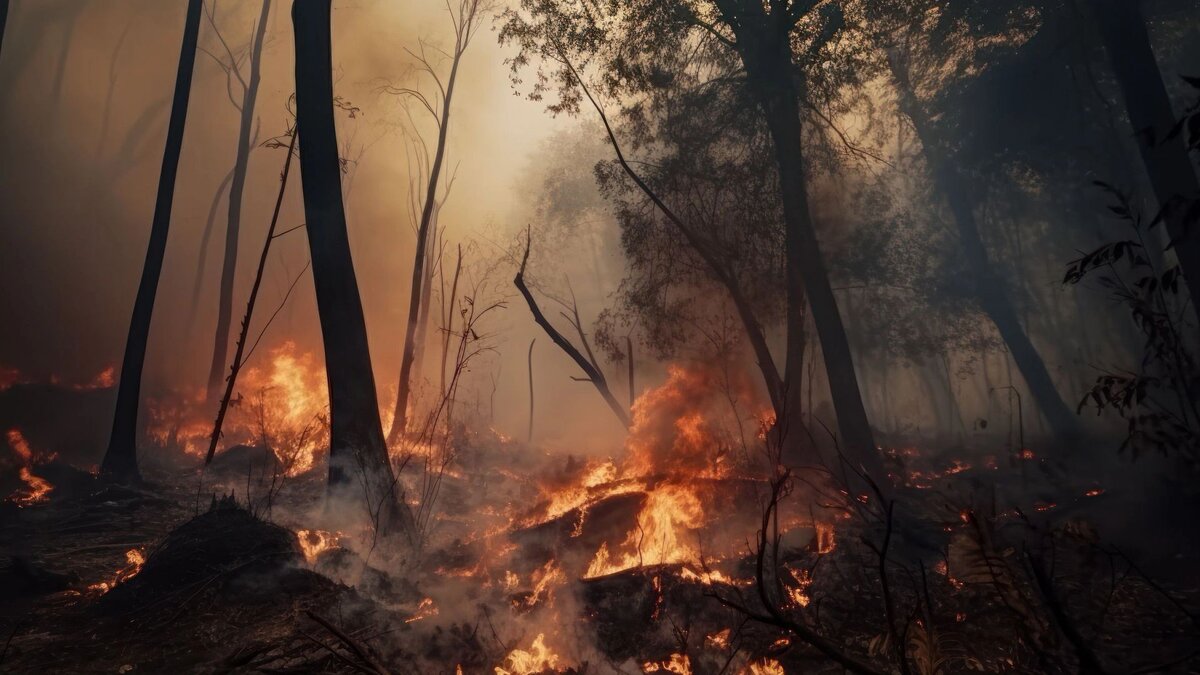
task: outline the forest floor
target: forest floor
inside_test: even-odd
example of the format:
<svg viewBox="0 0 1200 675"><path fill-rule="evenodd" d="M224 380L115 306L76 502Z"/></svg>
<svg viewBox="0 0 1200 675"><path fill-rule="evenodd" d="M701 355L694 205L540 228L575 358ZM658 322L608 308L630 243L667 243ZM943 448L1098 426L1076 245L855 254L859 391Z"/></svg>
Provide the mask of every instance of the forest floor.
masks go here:
<svg viewBox="0 0 1200 675"><path fill-rule="evenodd" d="M323 530L323 471L315 470L289 481L267 504L255 473L230 464L198 483L194 469L158 465L147 470L147 484L134 488L108 485L58 460L31 468L54 488L39 502L0 504L0 548L10 557L0 573L0 670L13 673L302 672L446 673L637 672L714 673L840 672L841 668L786 629L747 616L764 612L756 586L754 542L763 484L750 478L659 477L633 480L598 471L596 462L546 460L545 454L492 439L491 460L446 474L433 533L420 556L396 556L372 545L369 533ZM903 476L893 526L858 518L853 508L831 509L800 486L794 492L808 525L787 527L778 553L780 606L845 651L887 670L895 633L902 635L913 672L1074 672L1093 656L1106 672L1196 672L1200 665L1200 565L1192 506L1161 492L1079 479L1047 481L1037 463L987 466L893 454L893 465ZM891 532L886 562L892 589L880 588L880 546ZM734 544L722 553L685 542L685 535L701 543L723 537ZM636 556L621 563L618 555L633 536ZM669 552L644 542L674 536ZM9 495L21 485L6 475L0 486ZM1049 587L1039 587L1033 565L1047 572ZM699 505L704 518L681 515ZM655 507L674 514L656 521Z"/></svg>

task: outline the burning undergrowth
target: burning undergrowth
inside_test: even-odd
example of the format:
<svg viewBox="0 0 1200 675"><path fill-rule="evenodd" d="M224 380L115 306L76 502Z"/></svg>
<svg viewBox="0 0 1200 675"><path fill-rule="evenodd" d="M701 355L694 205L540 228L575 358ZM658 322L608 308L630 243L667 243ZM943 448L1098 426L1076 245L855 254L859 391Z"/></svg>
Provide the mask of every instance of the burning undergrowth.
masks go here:
<svg viewBox="0 0 1200 675"><path fill-rule="evenodd" d="M884 673L904 657L918 672L1069 670L1084 657L1063 627L1084 623L1096 638L1151 625L1158 637L1138 643L1139 648L1177 650L1188 634L1175 601L1126 565L1083 524L1059 519L1065 508L1038 510L1031 500L1007 500L1005 509L978 498L980 481L1021 473L1036 459L962 460L907 450L889 451L897 494L889 509L880 498L848 502L821 471L787 472L770 460L762 414L743 391L734 392L718 374L676 367L662 386L648 391L635 403L626 446L612 458L585 458L540 452L491 432L447 421L435 432L407 440L395 457L410 509L430 514L417 549L393 546L367 523L328 517L340 504L322 501L323 482L315 470L294 478L295 489L267 505L240 486L240 509L230 499L197 505L194 483L172 498L189 507L211 506L160 535L112 550L108 570L77 582L72 600L102 635L108 627L138 625L145 647L163 624L204 635L194 646L228 670L254 672L289 669L329 672L451 672L531 675L545 672L778 673L819 671L842 658ZM323 401L306 393L284 398L307 403L272 414L301 430ZM32 638L16 640L18 664L41 663L49 647ZM231 472L263 457L236 446L223 454ZM190 662L195 656L179 652L141 660L156 667ZM1140 665L1131 649L1102 651L1112 663ZM1081 501L1103 498L1103 489L1078 490ZM20 508L23 517L37 515L46 503ZM429 491L430 471L439 471L437 491ZM301 377L297 386L321 386ZM97 504L120 501L111 493Z"/></svg>

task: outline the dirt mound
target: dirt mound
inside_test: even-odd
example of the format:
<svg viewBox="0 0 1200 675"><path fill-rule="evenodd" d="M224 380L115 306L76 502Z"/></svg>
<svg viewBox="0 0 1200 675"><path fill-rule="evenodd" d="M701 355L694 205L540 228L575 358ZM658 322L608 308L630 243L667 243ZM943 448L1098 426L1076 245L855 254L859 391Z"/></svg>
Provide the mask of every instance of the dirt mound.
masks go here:
<svg viewBox="0 0 1200 675"><path fill-rule="evenodd" d="M332 584L321 576L299 568L303 559L295 534L277 525L260 520L239 506L230 498L214 501L209 511L193 518L171 532L149 555L141 571L106 594L100 604L101 611L118 612L163 603L165 599L184 600L207 591L247 600L275 596L281 593L303 592L311 586Z"/></svg>

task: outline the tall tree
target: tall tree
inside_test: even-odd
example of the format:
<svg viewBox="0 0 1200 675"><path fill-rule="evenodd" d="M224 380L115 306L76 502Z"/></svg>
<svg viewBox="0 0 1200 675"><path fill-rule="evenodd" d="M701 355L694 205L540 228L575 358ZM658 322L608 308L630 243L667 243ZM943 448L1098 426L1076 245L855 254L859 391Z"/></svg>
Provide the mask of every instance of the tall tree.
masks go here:
<svg viewBox="0 0 1200 675"><path fill-rule="evenodd" d="M1200 234L1196 230L1194 214L1189 214L1186 204L1200 195L1200 184L1181 137L1168 135L1177 123L1149 37L1140 0L1090 0L1108 57L1125 101L1126 108L1146 173L1153 190L1190 294L1193 311L1200 316Z"/></svg>
<svg viewBox="0 0 1200 675"><path fill-rule="evenodd" d="M899 109L909 119L921 144L921 150L937 191L948 204L969 274L970 291L1005 343L1013 360L1056 436L1062 439L1077 439L1081 432L1077 417L1059 393L1042 357L1031 341L1008 294L1006 285L996 272L982 237L976 220L971 188L961 176L938 139L934 125L915 92L911 82L907 56L894 49L889 55L889 64L899 97Z"/></svg>
<svg viewBox="0 0 1200 675"><path fill-rule="evenodd" d="M236 154L229 190L227 228L225 234L224 258L219 293L218 317L207 385L207 400L213 402L220 393L225 371L233 302L233 292L237 263L243 195L245 187L256 103L261 77L261 61L271 0L263 0L260 12L249 50L249 78L243 78L239 64L224 39L220 39L229 59L227 76L237 80L241 87L240 122ZM215 6L208 18L216 33Z"/></svg>
<svg viewBox="0 0 1200 675"><path fill-rule="evenodd" d="M704 52L714 47L738 58L743 69L729 78L715 77L705 84L715 89L728 82L739 83L748 103L757 109L771 136L785 229L786 295L786 343L779 419L787 444L796 441L795 426L799 426L806 309L810 307L820 341L837 418L842 451L852 466L866 470L884 490L887 482L863 403L846 334L809 211L803 141L805 126L801 111L809 92L807 74L821 71L814 58L839 33L843 23L836 6L807 0L774 0L767 4L745 0L677 0L668 6L643 0L599 18L600 9L590 3L526 1L506 14L508 20L500 36L520 44L523 52L511 61L517 70L537 56L557 66L555 73L539 73L530 95L538 99L550 88L559 87L559 101L551 106L552 111L574 111L584 97L596 104L574 64L603 65L602 88L614 96L642 95L661 87L673 77L657 64L670 61L673 54ZM622 166L661 212L674 222L682 222L621 158ZM635 119L644 112L633 105ZM763 365L768 355L756 354Z"/></svg>
<svg viewBox="0 0 1200 675"><path fill-rule="evenodd" d="M189 0L188 4L169 123L149 241L142 274L135 301L120 374L114 420L109 443L101 468L103 474L119 480L136 480L140 478L136 452L137 422L142 374L157 288L166 248L177 172L181 151L197 45L203 0Z"/></svg>
<svg viewBox="0 0 1200 675"><path fill-rule="evenodd" d="M297 130L300 144L300 164L308 240L325 356L330 405L330 440L329 489L331 495L344 495L358 482L363 489L367 509L383 532L399 532L415 544L415 524L392 470L382 430L364 317L348 239L341 184L341 171L335 127L332 71L331 0L294 0L292 11L295 37Z"/></svg>
<svg viewBox="0 0 1200 675"><path fill-rule="evenodd" d="M444 85L422 47L418 57L425 71L436 83L441 99L432 102L416 89L400 88L395 92L416 99L433 118L438 130L438 136L422 206L421 218L417 230L417 242L414 258L409 304L393 422L387 438L390 443L396 443L406 430L408 401L411 395L411 377L416 350L416 337L423 295L428 302L428 295L423 293L423 289L432 277L425 270L430 264L428 248L431 238L431 230L438 206L437 191L446 152L446 146L452 99L462 58L482 20L482 0L461 0L456 10L448 10L455 40L450 57L450 70Z"/></svg>
<svg viewBox="0 0 1200 675"><path fill-rule="evenodd" d="M716 9L732 37L724 36L745 66L747 90L759 107L774 142L775 163L779 176L785 226L787 333L784 375L787 419L798 419L804 345L805 295L820 343L841 439L847 458L882 484L887 482L864 406L848 340L809 209L803 149L804 130L801 108L806 96L804 71L794 59L793 44L797 32L807 33L808 50L820 49L841 26L839 11L817 12L818 3L807 0L760 2L748 0L715 0ZM802 22L810 25L804 29L799 28Z"/></svg>

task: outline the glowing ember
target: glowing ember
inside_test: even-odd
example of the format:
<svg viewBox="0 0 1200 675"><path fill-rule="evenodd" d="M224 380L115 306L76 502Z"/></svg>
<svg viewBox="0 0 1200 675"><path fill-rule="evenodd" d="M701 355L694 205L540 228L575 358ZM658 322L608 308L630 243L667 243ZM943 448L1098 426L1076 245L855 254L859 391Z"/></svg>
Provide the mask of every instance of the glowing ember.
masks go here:
<svg viewBox="0 0 1200 675"><path fill-rule="evenodd" d="M301 549L308 563L313 565L321 553L337 546L341 534L320 530L297 529L296 533Z"/></svg>
<svg viewBox="0 0 1200 675"><path fill-rule="evenodd" d="M727 628L718 632L706 636L705 642L708 647L721 650L729 649L731 629Z"/></svg>
<svg viewBox="0 0 1200 675"><path fill-rule="evenodd" d="M835 530L832 524L824 523L819 521L813 524L814 530L814 535L815 549L818 554L827 554L832 552L836 547L835 534Z"/></svg>
<svg viewBox="0 0 1200 675"><path fill-rule="evenodd" d="M119 584L137 575L141 570L146 560L143 552L139 549L131 549L126 552L126 565L117 571L111 581L104 581L89 585L89 590L101 592L101 594L106 593Z"/></svg>
<svg viewBox="0 0 1200 675"><path fill-rule="evenodd" d="M692 671L691 669L690 660L686 654L680 654L676 653L671 655L669 659L662 661L652 661L643 663L642 668L644 673L660 672L667 673L673 673L677 675L691 675Z"/></svg>
<svg viewBox="0 0 1200 675"><path fill-rule="evenodd" d="M438 614L438 609L434 602L431 598L426 597L419 603L415 614L411 617L405 620L406 623L412 623Z"/></svg>
<svg viewBox="0 0 1200 675"><path fill-rule="evenodd" d="M1106 491L1102 488L1093 488L1088 490L1084 494L1084 496L1089 497L1095 497L1101 495Z"/></svg>
<svg viewBox="0 0 1200 675"><path fill-rule="evenodd" d="M528 651L517 648L507 655L502 666L496 666L494 675L533 675L557 669L559 657L545 646L545 634L539 633L531 645Z"/></svg>
<svg viewBox="0 0 1200 675"><path fill-rule="evenodd" d="M1018 457L1023 460L1031 460L1036 458L1035 453L1031 449L1025 448L1019 451Z"/></svg>
<svg viewBox="0 0 1200 675"><path fill-rule="evenodd" d="M802 607L808 606L811 600L807 592L812 583L812 578L810 574L807 570L798 570L790 568L786 568L792 578L794 585L786 587L788 597L795 606Z"/></svg>
<svg viewBox="0 0 1200 675"><path fill-rule="evenodd" d="M745 675L785 675L785 671L781 663L773 659L766 658L760 661L751 662L745 671Z"/></svg>
<svg viewBox="0 0 1200 675"><path fill-rule="evenodd" d="M27 487L15 491L8 499L20 507L25 507L48 500L48 492L53 491L53 485L33 473L31 467L34 458L34 454L27 441L18 429L12 429L7 432L7 441L23 463L18 472L19 478Z"/></svg>

